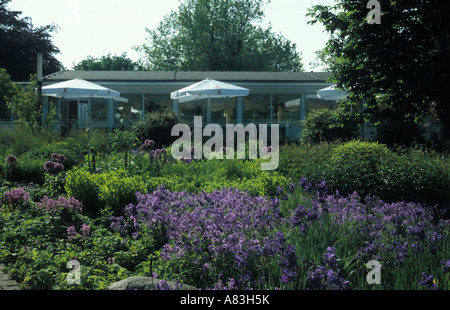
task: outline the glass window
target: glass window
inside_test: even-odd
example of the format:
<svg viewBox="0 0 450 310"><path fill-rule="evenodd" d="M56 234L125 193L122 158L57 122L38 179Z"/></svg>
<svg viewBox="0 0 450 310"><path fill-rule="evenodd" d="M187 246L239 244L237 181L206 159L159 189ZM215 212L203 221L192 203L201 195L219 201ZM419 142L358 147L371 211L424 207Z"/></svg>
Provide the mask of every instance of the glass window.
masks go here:
<svg viewBox="0 0 450 310"><path fill-rule="evenodd" d="M308 98L308 96L306 100L307 104L307 114L308 114L313 111L321 109L328 109L333 110L336 102L332 100L324 100L317 98Z"/></svg>
<svg viewBox="0 0 450 310"><path fill-rule="evenodd" d="M108 112L108 104L106 99L100 99L96 98L91 100L91 106L92 120L95 121L105 121L107 120Z"/></svg>
<svg viewBox="0 0 450 310"><path fill-rule="evenodd" d="M271 120L271 95L254 95L250 94L250 95L244 98L244 123L246 124L250 123L259 124L269 124ZM276 116L273 121L276 122Z"/></svg>
<svg viewBox="0 0 450 310"><path fill-rule="evenodd" d="M157 111L160 111L169 108L173 108L173 102L170 98L170 94L164 95L150 95L146 94L144 98L145 104L145 114Z"/></svg>
<svg viewBox="0 0 450 310"><path fill-rule="evenodd" d="M122 95L120 96L129 100L129 103L121 102L115 102L115 120L121 125L130 126L134 122L142 119L142 95Z"/></svg>
<svg viewBox="0 0 450 310"><path fill-rule="evenodd" d="M299 123L300 119L300 95L273 95L273 108L275 117L274 118L274 122L281 123Z"/></svg>

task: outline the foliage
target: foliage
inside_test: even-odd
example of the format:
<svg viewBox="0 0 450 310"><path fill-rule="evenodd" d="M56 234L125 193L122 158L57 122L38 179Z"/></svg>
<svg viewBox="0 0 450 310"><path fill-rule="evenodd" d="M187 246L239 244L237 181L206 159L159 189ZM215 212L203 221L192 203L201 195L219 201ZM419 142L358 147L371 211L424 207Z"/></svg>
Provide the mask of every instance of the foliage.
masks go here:
<svg viewBox="0 0 450 310"><path fill-rule="evenodd" d="M317 144L323 142L331 142L336 140L347 141L356 138L358 125L356 118L352 115L341 109L335 110L335 111L327 109L322 109L320 110L316 110L308 114L303 124L300 141L305 144Z"/></svg>
<svg viewBox="0 0 450 310"><path fill-rule="evenodd" d="M103 183L104 180L103 175L91 175L88 171L79 168L75 168L67 172L65 186L66 193L70 196L82 202L84 206L84 210L87 214L98 215L100 214L101 206L99 196L100 191L100 187Z"/></svg>
<svg viewBox="0 0 450 310"><path fill-rule="evenodd" d="M116 129L110 136L111 149L114 151L123 152L125 152L125 168L127 167L128 163L128 154L132 148L134 148L139 141L136 135L133 131Z"/></svg>
<svg viewBox="0 0 450 310"><path fill-rule="evenodd" d="M383 105L402 122L421 122L424 116L428 116L433 105L438 118L443 124L448 136L450 120L450 106L447 102L446 83L450 63L448 57L450 36L444 0L429 1L415 0L405 0L389 1L381 4L381 24L368 24L367 17L369 11L366 7L366 2L349 0L337 0L334 6L314 5L307 14L312 18L311 25L319 21L331 35L322 54L322 59L325 59L334 81L342 88L349 89L351 93L350 99L356 102L363 99L368 108L363 111L367 118L371 117L374 122L382 119L382 110L378 106Z"/></svg>
<svg viewBox="0 0 450 310"><path fill-rule="evenodd" d="M36 91L37 85L37 79L36 75L32 75L30 79L30 83L25 89L18 84L14 84L14 88L12 100L7 102L7 106L13 113L15 122L30 128L33 133L38 132L45 132L47 133L51 132L56 122L57 113L56 109L51 100L48 104L48 110L44 118L43 109L43 104L39 95Z"/></svg>
<svg viewBox="0 0 450 310"><path fill-rule="evenodd" d="M407 151L399 149L391 150L384 145L375 142L351 141L343 144L337 142L317 145L294 145L284 146L280 151L280 173L294 180L305 176L312 184L317 184L324 180L328 183L330 190L337 190L344 195L350 194L356 191L363 197L367 195L375 195L388 202L395 202L401 200L419 202L446 208L450 200L448 189L450 180L450 166L447 160L443 159L439 154L419 149Z"/></svg>
<svg viewBox="0 0 450 310"><path fill-rule="evenodd" d="M0 68L0 119L7 119L11 117L7 114L9 114L6 108L7 106L7 102L10 101L13 95L13 89L14 84L10 77L8 73L5 68Z"/></svg>
<svg viewBox="0 0 450 310"><path fill-rule="evenodd" d="M179 122L172 108L163 111L153 112L146 115L145 120L139 121L133 124L132 130L136 135L140 142L143 143L147 139L153 138L156 142L155 147L158 148L166 147L172 144L176 139L176 137L172 137L171 132L173 127Z"/></svg>
<svg viewBox="0 0 450 310"><path fill-rule="evenodd" d="M105 212L109 212L115 215L121 215L122 211L128 204L137 202L136 193L147 193L147 185L141 176L129 177L122 177L120 171L115 173L110 173L104 182L100 187L99 196L99 200Z"/></svg>
<svg viewBox="0 0 450 310"><path fill-rule="evenodd" d="M166 15L155 30L146 29L149 34L148 43L136 48L145 58L149 70L170 71L178 70L193 71L302 71L301 57L296 50L296 46L279 34L274 34L270 29L263 29L257 24L262 21L265 1L259 0L245 1L241 0L225 1L221 0L207 1L187 0L180 4L178 10Z"/></svg>
<svg viewBox="0 0 450 310"><path fill-rule="evenodd" d="M112 57L110 53L106 56L102 56L101 58L96 58L89 56L84 60L73 66L73 69L77 71L128 71L141 70L144 68L139 64L134 62L128 58L126 52L119 56L115 55Z"/></svg>
<svg viewBox="0 0 450 310"><path fill-rule="evenodd" d="M25 81L29 79L30 74L36 73L36 59L39 52L43 53L43 75L46 75L61 71L63 65L54 56L61 51L52 43L52 33L57 30L57 26L53 24L34 28L30 17L19 17L23 12L11 11L7 6L11 0L0 0L0 18L2 27L0 27L0 44L2 47L2 51L0 55L0 68L5 68L11 75L13 81Z"/></svg>

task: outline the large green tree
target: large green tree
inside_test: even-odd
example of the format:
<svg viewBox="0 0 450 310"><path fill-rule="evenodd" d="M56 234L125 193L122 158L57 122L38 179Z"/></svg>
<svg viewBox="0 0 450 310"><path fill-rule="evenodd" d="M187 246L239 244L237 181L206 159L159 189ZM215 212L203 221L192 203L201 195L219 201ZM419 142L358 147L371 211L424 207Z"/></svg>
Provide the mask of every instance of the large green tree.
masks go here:
<svg viewBox="0 0 450 310"><path fill-rule="evenodd" d="M5 68L11 76L14 81L28 81L31 74L37 73L37 53L43 53L43 71L44 75L53 73L62 69L62 64L55 57L60 51L52 42L52 32L57 31L57 26L52 24L35 28L32 23L29 17L20 18L22 12L12 11L6 6L12 0L0 0L0 67Z"/></svg>
<svg viewBox="0 0 450 310"><path fill-rule="evenodd" d="M110 53L106 56L102 56L101 58L95 58L90 56L73 66L74 70L91 71L126 71L143 70L143 66L127 57L126 52L119 56L117 55L111 56Z"/></svg>
<svg viewBox="0 0 450 310"><path fill-rule="evenodd" d="M144 58L149 70L160 71L172 70L199 71L301 71L302 67L301 57L297 50L295 45L281 35L272 32L271 28L265 29L260 26L264 16L265 0L186 0L180 4L178 11L173 11L164 17L159 26L155 30L146 29L149 34L146 44L135 48Z"/></svg>
<svg viewBox="0 0 450 310"><path fill-rule="evenodd" d="M311 23L321 22L330 34L326 47L320 54L320 58L325 61L332 74L332 81L337 83L341 88L350 89L352 95L350 100L364 100L367 105L365 112L375 122L388 117L407 123L413 121L420 123L433 108L444 127L444 134L450 139L450 104L447 92L449 77L450 50L449 17L445 0L411 0L379 1L381 12L381 23L368 23L370 13L374 7L368 7L368 0L336 0L334 6L315 5L310 9L308 15L312 17ZM381 105L387 109L379 109Z"/></svg>

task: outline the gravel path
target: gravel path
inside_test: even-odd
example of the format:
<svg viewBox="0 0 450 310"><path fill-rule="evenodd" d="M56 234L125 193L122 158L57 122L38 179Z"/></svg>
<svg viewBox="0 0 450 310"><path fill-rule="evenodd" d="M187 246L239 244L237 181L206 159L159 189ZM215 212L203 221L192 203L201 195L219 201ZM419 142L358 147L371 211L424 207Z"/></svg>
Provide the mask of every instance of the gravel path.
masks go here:
<svg viewBox="0 0 450 310"><path fill-rule="evenodd" d="M20 287L18 283L10 278L10 276L3 271L4 265L2 264L0 264L0 291L3 290L20 290Z"/></svg>

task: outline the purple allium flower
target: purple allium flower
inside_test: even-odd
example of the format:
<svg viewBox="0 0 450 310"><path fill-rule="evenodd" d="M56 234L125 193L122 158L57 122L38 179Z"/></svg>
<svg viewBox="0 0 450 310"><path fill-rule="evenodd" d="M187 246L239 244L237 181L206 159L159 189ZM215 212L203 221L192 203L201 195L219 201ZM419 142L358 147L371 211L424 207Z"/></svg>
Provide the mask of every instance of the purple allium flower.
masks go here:
<svg viewBox="0 0 450 310"><path fill-rule="evenodd" d="M114 264L114 258L113 257L109 257L108 260L108 264L110 265Z"/></svg>
<svg viewBox="0 0 450 310"><path fill-rule="evenodd" d="M44 163L44 167L45 171L52 171L54 169L55 163L52 161L48 161Z"/></svg>
<svg viewBox="0 0 450 310"><path fill-rule="evenodd" d="M6 159L6 163L9 164L16 164L17 162L17 157L16 157L13 155L9 155Z"/></svg>
<svg viewBox="0 0 450 310"><path fill-rule="evenodd" d="M60 155L58 160L61 162L64 161L66 161L66 157L64 155Z"/></svg>
<svg viewBox="0 0 450 310"><path fill-rule="evenodd" d="M162 153L163 152L159 149L158 148L155 152L155 153L156 156L160 156Z"/></svg>
<svg viewBox="0 0 450 310"><path fill-rule="evenodd" d="M59 160L59 154L55 153L54 152L51 156L51 158L55 160Z"/></svg>

